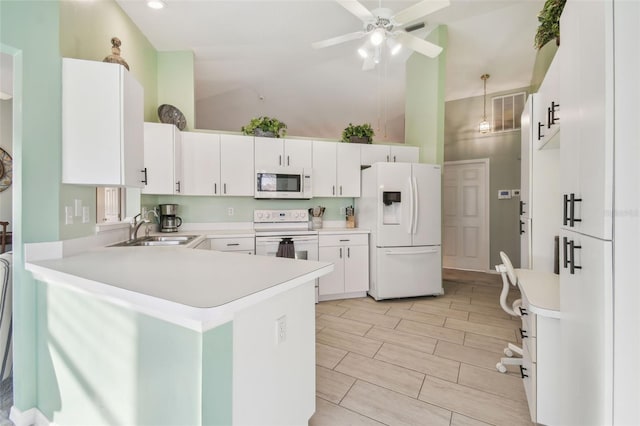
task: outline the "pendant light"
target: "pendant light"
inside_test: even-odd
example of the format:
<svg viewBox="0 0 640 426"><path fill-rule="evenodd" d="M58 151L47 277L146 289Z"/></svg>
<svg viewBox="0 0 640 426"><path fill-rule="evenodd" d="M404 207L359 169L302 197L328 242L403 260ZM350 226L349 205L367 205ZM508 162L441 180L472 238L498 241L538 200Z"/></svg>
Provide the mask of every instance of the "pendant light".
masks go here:
<svg viewBox="0 0 640 426"><path fill-rule="evenodd" d="M481 77L484 83L484 100L483 119L479 124L478 129L480 133L486 133L490 132L491 128L491 126L486 117L486 83L487 79L491 76L488 74L483 74Z"/></svg>

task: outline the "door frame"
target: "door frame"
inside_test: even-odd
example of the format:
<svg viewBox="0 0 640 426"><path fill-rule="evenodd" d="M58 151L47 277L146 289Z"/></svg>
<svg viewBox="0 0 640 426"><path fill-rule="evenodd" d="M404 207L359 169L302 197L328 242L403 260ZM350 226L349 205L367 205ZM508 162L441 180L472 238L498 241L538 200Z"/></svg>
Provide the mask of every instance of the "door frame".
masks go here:
<svg viewBox="0 0 640 426"><path fill-rule="evenodd" d="M451 166L471 164L483 164L486 178L484 183L485 195L484 221L483 226L484 230L486 230L486 251L486 264L483 272L491 272L492 270L490 264L491 260L491 256L490 211L490 158L481 158L477 159L452 161L444 161L442 172L443 177L442 181L442 185L444 188L444 175L446 166ZM442 218L443 236L444 234L444 204L442 204ZM444 259L444 248L443 246L442 254Z"/></svg>

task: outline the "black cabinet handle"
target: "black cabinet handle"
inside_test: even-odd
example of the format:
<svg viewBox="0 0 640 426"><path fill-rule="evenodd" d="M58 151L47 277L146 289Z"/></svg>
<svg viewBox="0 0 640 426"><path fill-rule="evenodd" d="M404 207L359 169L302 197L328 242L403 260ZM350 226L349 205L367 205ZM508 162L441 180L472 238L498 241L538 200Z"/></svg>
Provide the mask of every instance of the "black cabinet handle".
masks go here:
<svg viewBox="0 0 640 426"><path fill-rule="evenodd" d="M569 265L570 264L570 260L568 256L568 250L569 244L568 239L567 237L563 237L563 268L566 269Z"/></svg>
<svg viewBox="0 0 640 426"><path fill-rule="evenodd" d="M540 141L544 136L545 135L541 134L541 129L544 128L544 124L539 122L538 123L538 131L537 140Z"/></svg>
<svg viewBox="0 0 640 426"><path fill-rule="evenodd" d="M529 376L523 372L527 371L527 368L526 368L521 365L518 367L520 368L520 372L522 379L523 379Z"/></svg>
<svg viewBox="0 0 640 426"><path fill-rule="evenodd" d="M575 264L575 250L583 248L579 245L576 245L574 240L570 240L569 241L567 237L563 237L563 250L564 262L563 260L564 269L569 268L569 272L573 275L577 269L582 269L582 267Z"/></svg>
<svg viewBox="0 0 640 426"><path fill-rule="evenodd" d="M563 225L567 225L569 220L568 213L568 208L569 198L567 194L563 194Z"/></svg>
<svg viewBox="0 0 640 426"><path fill-rule="evenodd" d="M583 200L580 198L576 198L575 193L570 193L569 195L565 194L562 196L564 197L563 204L563 225L568 225L573 228L576 222L581 222L582 220L575 217L575 203Z"/></svg>
<svg viewBox="0 0 640 426"><path fill-rule="evenodd" d="M524 207L526 204L526 202L520 201L520 209L519 214L522 215L525 213L524 208Z"/></svg>
<svg viewBox="0 0 640 426"><path fill-rule="evenodd" d="M547 110L547 128L550 129L553 123L552 124L552 119L553 113L551 107L548 107Z"/></svg>
<svg viewBox="0 0 640 426"><path fill-rule="evenodd" d="M233 246L238 246L241 244L237 243L227 243L226 245L230 247Z"/></svg>
<svg viewBox="0 0 640 426"><path fill-rule="evenodd" d="M552 101L551 108L551 117L550 119L551 125L555 125L558 120L559 122L560 118L556 117L556 113L560 106L560 105Z"/></svg>
<svg viewBox="0 0 640 426"><path fill-rule="evenodd" d="M527 310L525 308L519 307L518 308L520 312L521 316L527 316L528 314Z"/></svg>
<svg viewBox="0 0 640 426"><path fill-rule="evenodd" d="M339 257L341 260L343 256L343 252L342 248L339 248Z"/></svg>
<svg viewBox="0 0 640 426"><path fill-rule="evenodd" d="M350 258L350 247L347 247L347 257Z"/></svg>
<svg viewBox="0 0 640 426"><path fill-rule="evenodd" d="M226 182L225 184L224 182L223 187L223 191L225 195L227 192Z"/></svg>
<svg viewBox="0 0 640 426"><path fill-rule="evenodd" d="M141 182L145 184L145 187L148 183L147 170L146 166L141 172L144 174L144 178L143 179Z"/></svg>
<svg viewBox="0 0 640 426"><path fill-rule="evenodd" d="M217 183L214 183L214 194L217 194Z"/></svg>
<svg viewBox="0 0 640 426"><path fill-rule="evenodd" d="M520 334L522 339L528 338L527 334L526 336L527 330L523 330L522 328L519 328Z"/></svg>
<svg viewBox="0 0 640 426"><path fill-rule="evenodd" d="M523 229L523 225L526 223L522 221L519 221L520 225L519 226L519 232L521 235L525 233L525 231Z"/></svg>
<svg viewBox="0 0 640 426"><path fill-rule="evenodd" d="M393 158L393 162L396 162L396 157L394 154Z"/></svg>
<svg viewBox="0 0 640 426"><path fill-rule="evenodd" d="M351 240L349 239L341 239L338 241L343 242L348 242Z"/></svg>
<svg viewBox="0 0 640 426"><path fill-rule="evenodd" d="M583 247L575 244L573 240L571 240L569 244L570 248L571 259L570 268L570 274L575 274L575 270L578 269L582 269L582 267L575 264L575 251L576 249L580 249Z"/></svg>
<svg viewBox="0 0 640 426"><path fill-rule="evenodd" d="M282 155L279 155L279 166L282 166Z"/></svg>
<svg viewBox="0 0 640 426"><path fill-rule="evenodd" d="M176 192L179 193L181 192L181 183L182 182L178 181L176 183Z"/></svg>

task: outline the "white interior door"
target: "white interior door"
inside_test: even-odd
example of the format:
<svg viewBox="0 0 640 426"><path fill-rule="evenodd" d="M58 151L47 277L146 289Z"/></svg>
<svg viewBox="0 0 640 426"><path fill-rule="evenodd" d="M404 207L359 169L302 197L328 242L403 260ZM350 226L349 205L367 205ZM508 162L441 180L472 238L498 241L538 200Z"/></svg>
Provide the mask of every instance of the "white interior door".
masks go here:
<svg viewBox="0 0 640 426"><path fill-rule="evenodd" d="M443 213L444 217L443 230L443 267L448 268L485 271L490 270L489 259L489 203L488 196L489 174L489 159L484 159L445 163L444 168L443 201Z"/></svg>

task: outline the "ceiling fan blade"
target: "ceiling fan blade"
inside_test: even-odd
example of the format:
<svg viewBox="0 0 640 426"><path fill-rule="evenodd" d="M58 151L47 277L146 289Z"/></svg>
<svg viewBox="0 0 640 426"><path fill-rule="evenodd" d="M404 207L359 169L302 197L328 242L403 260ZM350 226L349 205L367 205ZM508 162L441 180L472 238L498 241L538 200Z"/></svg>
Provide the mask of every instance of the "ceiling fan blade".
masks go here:
<svg viewBox="0 0 640 426"><path fill-rule="evenodd" d="M413 21L428 15L437 11L450 5L450 0L424 0L397 13L392 18L397 25L402 25Z"/></svg>
<svg viewBox="0 0 640 426"><path fill-rule="evenodd" d="M328 39L312 43L312 47L316 49L324 48L345 42L362 38L367 32L361 31L350 33Z"/></svg>
<svg viewBox="0 0 640 426"><path fill-rule="evenodd" d="M441 53L443 49L439 46L427 41L423 40L405 32L399 31L394 33L397 40L405 46L415 51L416 52L431 58L435 58Z"/></svg>
<svg viewBox="0 0 640 426"><path fill-rule="evenodd" d="M369 10L356 0L336 0L337 3L364 22L375 21L376 17Z"/></svg>

